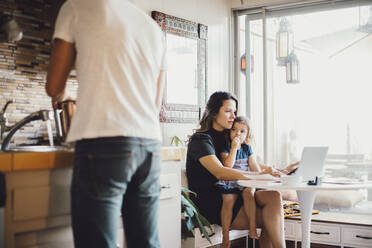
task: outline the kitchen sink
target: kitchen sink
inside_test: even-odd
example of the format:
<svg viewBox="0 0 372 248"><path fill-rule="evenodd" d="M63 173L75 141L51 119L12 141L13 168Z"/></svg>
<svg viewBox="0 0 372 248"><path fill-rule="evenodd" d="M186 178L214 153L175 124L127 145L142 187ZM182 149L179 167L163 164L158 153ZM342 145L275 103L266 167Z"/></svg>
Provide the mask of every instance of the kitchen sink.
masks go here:
<svg viewBox="0 0 372 248"><path fill-rule="evenodd" d="M8 152L47 152L62 151L66 151L71 149L71 148L64 146L55 146L37 145L29 145L27 146L22 146L10 147L5 151Z"/></svg>

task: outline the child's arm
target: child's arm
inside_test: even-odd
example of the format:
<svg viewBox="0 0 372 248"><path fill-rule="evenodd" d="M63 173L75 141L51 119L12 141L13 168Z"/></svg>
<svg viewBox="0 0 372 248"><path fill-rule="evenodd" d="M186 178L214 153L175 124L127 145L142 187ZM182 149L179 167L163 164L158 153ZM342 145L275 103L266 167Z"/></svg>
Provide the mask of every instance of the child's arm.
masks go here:
<svg viewBox="0 0 372 248"><path fill-rule="evenodd" d="M235 163L236 159L237 150L239 149L240 143L239 138L234 138L231 143L231 148L229 153L228 154L223 152L221 153L221 157L223 165L226 167L232 168Z"/></svg>
<svg viewBox="0 0 372 248"><path fill-rule="evenodd" d="M225 167L227 167L232 168L235 163L237 151L237 149L233 149L231 148L229 153L222 152L221 155L222 162Z"/></svg>
<svg viewBox="0 0 372 248"><path fill-rule="evenodd" d="M259 165L256 161L254 157L252 155L250 156L249 157L249 166L251 170L252 171L256 172L260 172L262 171Z"/></svg>

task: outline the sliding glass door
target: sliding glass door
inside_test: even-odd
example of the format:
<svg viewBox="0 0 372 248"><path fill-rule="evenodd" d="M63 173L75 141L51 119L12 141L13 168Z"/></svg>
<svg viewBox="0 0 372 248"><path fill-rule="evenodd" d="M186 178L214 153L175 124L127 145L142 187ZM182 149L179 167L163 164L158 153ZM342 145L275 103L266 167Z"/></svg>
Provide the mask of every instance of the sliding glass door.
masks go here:
<svg viewBox="0 0 372 248"><path fill-rule="evenodd" d="M364 169L369 163L372 170L372 116L370 112L372 104L372 81L371 72L372 50L372 6L370 1L326 1L315 4L295 4L234 11L236 24L240 28L235 28L235 68L235 92L241 101L246 103L240 113L250 117L255 136L255 151L262 161L280 167L299 159L303 146L329 146L329 163L340 161L340 164L360 163Z"/></svg>

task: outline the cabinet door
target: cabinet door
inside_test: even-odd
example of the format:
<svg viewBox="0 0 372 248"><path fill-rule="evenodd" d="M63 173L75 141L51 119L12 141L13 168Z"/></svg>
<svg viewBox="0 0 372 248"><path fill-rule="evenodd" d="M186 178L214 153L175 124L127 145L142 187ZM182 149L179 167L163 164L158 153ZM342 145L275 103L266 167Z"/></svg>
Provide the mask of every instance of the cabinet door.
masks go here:
<svg viewBox="0 0 372 248"><path fill-rule="evenodd" d="M340 233L341 231L339 226L337 225L317 224L312 224L311 227L311 234L310 236L311 242L318 243L337 243L337 244L341 242ZM298 240L302 240L301 224L298 224L298 229L297 236Z"/></svg>
<svg viewBox="0 0 372 248"><path fill-rule="evenodd" d="M296 238L296 222L292 221L290 221L286 220L285 223L284 229L285 233L285 236L286 240L295 240Z"/></svg>
<svg viewBox="0 0 372 248"><path fill-rule="evenodd" d="M44 218L48 216L49 212L50 186L42 186L44 187L25 188L19 189L15 189L14 192L13 217L13 221L29 220L30 219Z"/></svg>
<svg viewBox="0 0 372 248"><path fill-rule="evenodd" d="M349 246L349 245L353 247L357 246L357 245L361 247L372 247L372 228L364 229L360 228L348 227L344 227L342 232L343 240L343 244Z"/></svg>
<svg viewBox="0 0 372 248"><path fill-rule="evenodd" d="M160 245L165 248L169 247L176 248L180 248L181 244L181 201L180 182L179 173L169 173L165 174L160 174L160 182L162 189L160 196L159 207L159 233Z"/></svg>

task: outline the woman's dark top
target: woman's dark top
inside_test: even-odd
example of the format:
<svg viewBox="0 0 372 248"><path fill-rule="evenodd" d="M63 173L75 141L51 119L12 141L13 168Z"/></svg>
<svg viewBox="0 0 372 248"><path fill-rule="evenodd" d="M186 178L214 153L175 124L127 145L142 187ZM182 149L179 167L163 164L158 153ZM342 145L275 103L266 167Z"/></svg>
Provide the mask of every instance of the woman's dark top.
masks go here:
<svg viewBox="0 0 372 248"><path fill-rule="evenodd" d="M216 155L220 159L220 155L227 145L225 137L226 132L221 132L211 129L207 131L193 134L188 145L186 164L186 173L188 181L189 189L196 193L197 197L192 194L190 196L198 208L201 214L205 217L213 224L221 224L220 214L222 205L222 199L221 194L215 185L218 179L207 170L199 161L200 158L209 155ZM242 205L241 197L239 196L235 204L233 211L233 220Z"/></svg>

